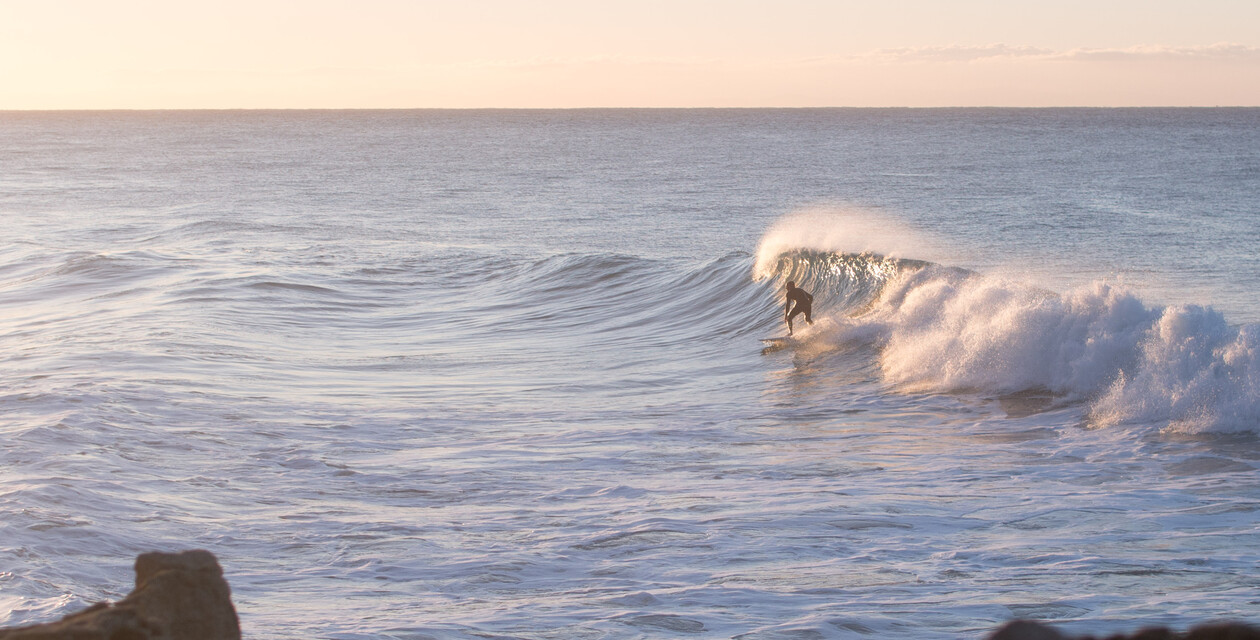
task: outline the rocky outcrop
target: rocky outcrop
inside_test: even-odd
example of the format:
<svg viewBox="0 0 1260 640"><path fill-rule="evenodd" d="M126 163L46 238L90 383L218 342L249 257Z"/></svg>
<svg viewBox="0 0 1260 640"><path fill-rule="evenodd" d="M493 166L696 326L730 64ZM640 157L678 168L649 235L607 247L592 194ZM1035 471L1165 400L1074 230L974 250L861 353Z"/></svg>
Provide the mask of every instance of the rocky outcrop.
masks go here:
<svg viewBox="0 0 1260 640"><path fill-rule="evenodd" d="M1237 623L1224 623L1199 626L1184 632L1175 632L1164 627L1143 629L1128 635L1119 634L1107 636L1105 640L1260 640L1260 629ZM1093 636L1084 636L1073 639L1044 624L1032 621L1019 620L1008 623L989 636L987 640L1095 640Z"/></svg>
<svg viewBox="0 0 1260 640"><path fill-rule="evenodd" d="M141 554L135 562L136 580L134 591L117 603L99 603L81 612L70 615L57 622L0 631L0 640L237 640L241 638L238 619L230 598L230 590L215 556L207 551L196 550L173 554L156 552Z"/></svg>
<svg viewBox="0 0 1260 640"><path fill-rule="evenodd" d="M128 596L116 603L100 603L55 622L13 629L0 629L0 640L241 640L239 622L230 598L230 590L215 556L207 551L196 550L173 554L154 552L140 555L135 562L136 586ZM1184 632L1175 632L1166 628L1147 628L1128 635L1109 635L1104 640L1260 640L1260 629L1237 623L1201 625ZM986 640L1096 640L1093 636L1069 637L1040 622L1018 620L1006 624L988 636Z"/></svg>

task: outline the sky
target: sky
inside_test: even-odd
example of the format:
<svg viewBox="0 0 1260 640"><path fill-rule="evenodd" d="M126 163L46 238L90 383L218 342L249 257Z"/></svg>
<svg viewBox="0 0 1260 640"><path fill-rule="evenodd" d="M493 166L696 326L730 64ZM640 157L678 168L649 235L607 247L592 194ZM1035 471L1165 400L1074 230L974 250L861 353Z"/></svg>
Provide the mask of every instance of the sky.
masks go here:
<svg viewBox="0 0 1260 640"><path fill-rule="evenodd" d="M0 0L0 109L762 107L1117 106L1260 106L1260 3L1255 0L1001 0L640 0L636 2L588 0Z"/></svg>

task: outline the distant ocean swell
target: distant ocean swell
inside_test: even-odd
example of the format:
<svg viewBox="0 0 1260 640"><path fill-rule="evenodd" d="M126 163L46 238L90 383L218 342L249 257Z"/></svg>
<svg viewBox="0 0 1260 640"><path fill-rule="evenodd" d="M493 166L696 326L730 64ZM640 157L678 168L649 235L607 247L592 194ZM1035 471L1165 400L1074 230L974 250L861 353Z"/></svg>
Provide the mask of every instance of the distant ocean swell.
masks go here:
<svg viewBox="0 0 1260 640"><path fill-rule="evenodd" d="M749 254L733 252L713 261L680 263L613 254L566 254L502 265L496 273L486 275L482 291L490 304L496 328L511 331L578 333L597 340L650 333L676 343L719 340L764 330L769 307L767 300L768 283L748 286Z"/></svg>
<svg viewBox="0 0 1260 640"><path fill-rule="evenodd" d="M811 248L782 251L778 244L773 255L759 255L753 278L777 283L792 279L815 294L818 325L803 335L812 352L862 344L875 347L883 379L903 391L964 392L999 394L1034 391L1053 393L1062 404L1085 402L1088 426L1138 425L1188 433L1260 431L1260 325L1232 326L1214 309L1197 306L1150 307L1132 293L1101 282L1060 295L1022 283L922 261L891 258L874 253L829 252Z"/></svg>

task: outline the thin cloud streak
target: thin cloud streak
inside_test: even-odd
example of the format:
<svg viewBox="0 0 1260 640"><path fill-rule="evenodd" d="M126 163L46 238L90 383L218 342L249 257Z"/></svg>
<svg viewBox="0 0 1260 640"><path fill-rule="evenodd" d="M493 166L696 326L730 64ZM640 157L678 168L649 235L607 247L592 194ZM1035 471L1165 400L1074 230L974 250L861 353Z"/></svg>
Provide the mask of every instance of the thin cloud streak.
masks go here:
<svg viewBox="0 0 1260 640"><path fill-rule="evenodd" d="M1149 45L1124 48L1079 48L1059 51L1029 46L1013 46L999 43L980 46L962 45L883 49L845 58L849 60L892 63L909 62L930 62L961 63L1002 60L1026 60L1102 62L1148 61L1260 61L1260 47L1231 43L1184 47ZM841 59L833 59L829 62L837 62Z"/></svg>
<svg viewBox="0 0 1260 640"><path fill-rule="evenodd" d="M1260 47L1228 43L1192 47L1140 46L1125 48L1082 48L1063 50L998 43L978 46L961 45L881 49L855 55L788 60L737 60L717 58L645 57L606 55L574 57L539 57L513 60L499 59L372 67L333 67L277 69L213 68L174 68L116 70L117 74L134 77L201 77L323 76L328 77L364 75L391 76L421 74L440 70L448 72L469 71L542 72L566 69L605 69L656 68L691 69L718 68L771 70L775 69L838 66L866 63L887 64L912 63L1034 62L1043 61L1090 62L1187 61L1216 62L1260 62Z"/></svg>
<svg viewBox="0 0 1260 640"><path fill-rule="evenodd" d="M927 62L960 63L1004 60L1043 61L1139 61L1148 60L1171 61L1260 61L1260 47L1229 43L1184 47L1147 45L1124 48L1080 48L1061 50L1030 46L997 43L985 45L960 45L881 49L854 55L788 60L740 60L719 58L645 57L607 55L579 57L551 57L514 60L487 60L445 64L432 66L491 69L546 69L584 67L706 67L725 66L743 68L767 68L845 64L856 62Z"/></svg>
<svg viewBox="0 0 1260 640"><path fill-rule="evenodd" d="M1045 58L1054 56L1056 52L1052 50L1028 46L1012 46L1004 44L991 44L980 46L965 46L961 45L882 49L851 57L850 60L866 60L884 62L968 62L1001 58Z"/></svg>
<svg viewBox="0 0 1260 640"><path fill-rule="evenodd" d="M1260 48L1230 43L1219 43L1214 45L1187 47L1141 46L1122 49L1076 49L1062 53L1058 57L1062 59L1090 61L1156 60L1179 61L1260 61Z"/></svg>

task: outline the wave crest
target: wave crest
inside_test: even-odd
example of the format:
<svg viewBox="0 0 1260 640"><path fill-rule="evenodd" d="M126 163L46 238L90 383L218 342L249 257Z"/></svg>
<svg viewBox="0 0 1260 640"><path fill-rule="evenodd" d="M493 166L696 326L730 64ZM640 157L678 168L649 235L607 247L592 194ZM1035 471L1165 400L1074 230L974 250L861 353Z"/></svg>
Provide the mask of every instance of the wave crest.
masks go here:
<svg viewBox="0 0 1260 640"><path fill-rule="evenodd" d="M892 258L873 253L850 254L811 250L796 250L779 255L768 270L767 279L772 277L780 284L790 281L814 294L821 310L837 310L850 315L865 309L876 300L885 287L902 275L916 271L932 264L923 261Z"/></svg>
<svg viewBox="0 0 1260 640"><path fill-rule="evenodd" d="M942 261L930 243L921 238L915 230L887 216L852 208L816 207L795 212L783 217L771 226L759 243L753 274L754 280L764 280L779 272L781 259L786 254L812 252L841 255L864 255L885 256L893 258L912 255L931 260Z"/></svg>

